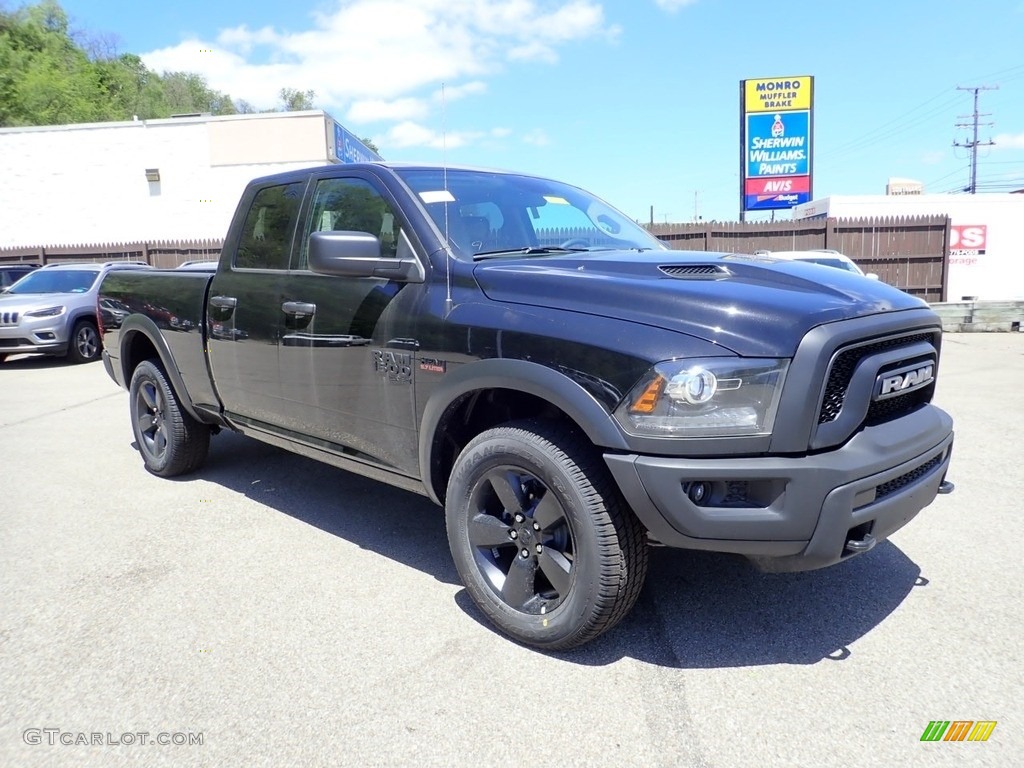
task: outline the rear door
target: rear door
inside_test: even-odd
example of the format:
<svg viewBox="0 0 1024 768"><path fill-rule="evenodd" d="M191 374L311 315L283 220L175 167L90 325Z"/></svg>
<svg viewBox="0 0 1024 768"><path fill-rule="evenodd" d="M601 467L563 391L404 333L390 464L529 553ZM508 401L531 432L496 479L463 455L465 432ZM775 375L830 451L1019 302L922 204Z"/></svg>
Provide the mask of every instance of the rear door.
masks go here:
<svg viewBox="0 0 1024 768"><path fill-rule="evenodd" d="M284 408L281 396L279 352L282 284L288 267L306 181L294 182L269 184L247 190L242 202L248 209L239 230L230 232L224 249L233 255L230 265L223 264L212 282L207 312L210 365L221 401L230 416L239 422L281 426Z"/></svg>

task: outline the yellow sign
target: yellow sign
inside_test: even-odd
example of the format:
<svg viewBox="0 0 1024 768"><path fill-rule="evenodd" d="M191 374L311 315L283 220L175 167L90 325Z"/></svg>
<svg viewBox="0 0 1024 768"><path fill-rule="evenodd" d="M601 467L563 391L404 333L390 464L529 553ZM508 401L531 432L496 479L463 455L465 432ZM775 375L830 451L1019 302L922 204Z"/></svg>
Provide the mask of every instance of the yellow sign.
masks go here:
<svg viewBox="0 0 1024 768"><path fill-rule="evenodd" d="M773 112L796 110L810 110L812 100L812 77L808 76L757 79L744 81L744 113Z"/></svg>

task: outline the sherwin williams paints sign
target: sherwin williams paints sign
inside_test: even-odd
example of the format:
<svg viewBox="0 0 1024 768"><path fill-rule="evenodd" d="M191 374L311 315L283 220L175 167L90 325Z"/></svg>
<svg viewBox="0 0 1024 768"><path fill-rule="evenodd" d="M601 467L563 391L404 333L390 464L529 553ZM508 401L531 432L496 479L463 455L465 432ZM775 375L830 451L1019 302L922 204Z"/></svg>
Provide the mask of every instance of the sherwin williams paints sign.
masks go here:
<svg viewBox="0 0 1024 768"><path fill-rule="evenodd" d="M334 155L340 163L363 163L377 161L383 159L354 135L339 124L334 122Z"/></svg>
<svg viewBox="0 0 1024 768"><path fill-rule="evenodd" d="M747 80L741 81L741 213L748 211L787 209L812 200L813 76L798 76Z"/></svg>

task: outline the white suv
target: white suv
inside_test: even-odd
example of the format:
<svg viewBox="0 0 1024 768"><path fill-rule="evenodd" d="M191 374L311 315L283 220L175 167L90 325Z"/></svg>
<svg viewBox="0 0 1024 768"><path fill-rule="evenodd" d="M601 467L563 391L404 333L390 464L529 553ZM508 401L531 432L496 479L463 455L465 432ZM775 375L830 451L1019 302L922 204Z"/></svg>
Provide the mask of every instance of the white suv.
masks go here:
<svg viewBox="0 0 1024 768"><path fill-rule="evenodd" d="M756 251L756 255L766 255L777 258L802 261L841 269L874 279L878 279L878 275L874 273L865 274L855 262L845 255L838 251L830 249L814 249L803 251Z"/></svg>
<svg viewBox="0 0 1024 768"><path fill-rule="evenodd" d="M134 262L47 264L13 283L0 297L0 362L12 354L37 353L67 357L71 362L84 363L99 359L101 350L97 313L97 291L103 276L109 271L119 269L149 269L148 265Z"/></svg>

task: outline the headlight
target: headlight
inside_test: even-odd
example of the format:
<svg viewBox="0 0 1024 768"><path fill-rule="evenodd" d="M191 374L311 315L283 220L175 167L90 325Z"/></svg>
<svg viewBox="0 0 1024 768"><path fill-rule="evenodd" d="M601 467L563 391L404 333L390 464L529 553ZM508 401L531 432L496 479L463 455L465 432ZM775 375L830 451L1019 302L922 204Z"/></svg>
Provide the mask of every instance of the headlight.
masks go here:
<svg viewBox="0 0 1024 768"><path fill-rule="evenodd" d="M627 432L639 436L671 437L747 436L766 435L771 433L789 360L764 359L709 358L711 359L666 361L655 365L630 392L615 411L615 417Z"/></svg>
<svg viewBox="0 0 1024 768"><path fill-rule="evenodd" d="M26 312L25 315L31 317L36 317L40 318L45 317L54 317L63 314L65 310L65 306L57 306L48 308Z"/></svg>

